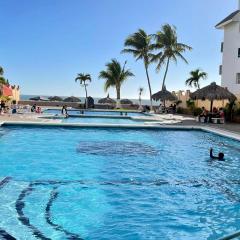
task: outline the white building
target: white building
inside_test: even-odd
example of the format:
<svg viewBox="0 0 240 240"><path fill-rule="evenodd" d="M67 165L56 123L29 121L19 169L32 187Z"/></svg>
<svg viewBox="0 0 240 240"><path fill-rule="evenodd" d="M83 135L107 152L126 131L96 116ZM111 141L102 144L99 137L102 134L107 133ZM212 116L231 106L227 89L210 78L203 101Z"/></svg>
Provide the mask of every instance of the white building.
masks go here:
<svg viewBox="0 0 240 240"><path fill-rule="evenodd" d="M240 0L238 0L239 3L238 10L232 13L227 17L215 26L218 29L224 29L224 40L221 45L221 50L223 54L222 60L222 64L220 67L219 71L221 75L222 79L221 83L223 87L227 87L230 91L240 98Z"/></svg>

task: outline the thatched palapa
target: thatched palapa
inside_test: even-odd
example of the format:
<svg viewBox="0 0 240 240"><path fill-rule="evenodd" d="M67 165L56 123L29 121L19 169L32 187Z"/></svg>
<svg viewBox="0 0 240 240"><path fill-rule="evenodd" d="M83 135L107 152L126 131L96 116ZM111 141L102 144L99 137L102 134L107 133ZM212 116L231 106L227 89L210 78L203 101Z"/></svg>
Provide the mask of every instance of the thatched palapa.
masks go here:
<svg viewBox="0 0 240 240"><path fill-rule="evenodd" d="M128 99L121 99L120 102L122 104L126 104L130 105L134 103L130 100Z"/></svg>
<svg viewBox="0 0 240 240"><path fill-rule="evenodd" d="M65 97L64 102L81 102L81 100L79 98L72 96L70 97L66 98Z"/></svg>
<svg viewBox="0 0 240 240"><path fill-rule="evenodd" d="M60 97L58 96L55 96L47 98L51 101L62 101L64 100Z"/></svg>
<svg viewBox="0 0 240 240"><path fill-rule="evenodd" d="M34 97L33 97L28 100L37 101L48 101L48 99L44 97L38 96Z"/></svg>
<svg viewBox="0 0 240 240"><path fill-rule="evenodd" d="M116 104L116 101L110 98L109 95L105 98L101 98L103 99L98 100L98 103L103 104Z"/></svg>
<svg viewBox="0 0 240 240"><path fill-rule="evenodd" d="M177 97L167 90L166 91L166 87L163 87L162 90L152 95L152 99L156 101L160 101L159 100L164 102L164 106L165 105L165 101L176 101L177 99Z"/></svg>
<svg viewBox="0 0 240 240"><path fill-rule="evenodd" d="M213 102L215 100L225 100L234 101L237 99L236 96L227 89L217 85L215 82L214 82L209 85L196 91L189 96L194 100L201 99L199 100L204 100L206 99L211 101L211 105L210 109L212 112Z"/></svg>

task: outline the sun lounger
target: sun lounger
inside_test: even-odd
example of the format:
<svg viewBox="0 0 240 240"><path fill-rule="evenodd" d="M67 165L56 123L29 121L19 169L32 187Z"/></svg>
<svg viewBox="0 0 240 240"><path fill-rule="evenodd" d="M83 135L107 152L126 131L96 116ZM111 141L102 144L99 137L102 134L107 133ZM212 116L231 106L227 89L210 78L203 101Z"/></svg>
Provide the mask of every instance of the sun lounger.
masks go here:
<svg viewBox="0 0 240 240"><path fill-rule="evenodd" d="M225 119L223 118L212 118L212 123L216 124L221 123L219 124L224 124L225 123Z"/></svg>

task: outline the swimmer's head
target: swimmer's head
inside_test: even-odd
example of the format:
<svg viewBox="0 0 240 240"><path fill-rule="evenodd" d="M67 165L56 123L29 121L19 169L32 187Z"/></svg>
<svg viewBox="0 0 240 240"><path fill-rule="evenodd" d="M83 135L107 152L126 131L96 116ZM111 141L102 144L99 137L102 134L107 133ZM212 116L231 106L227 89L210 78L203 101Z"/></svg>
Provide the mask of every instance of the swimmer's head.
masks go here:
<svg viewBox="0 0 240 240"><path fill-rule="evenodd" d="M224 159L224 153L220 152L218 155L219 159L220 160Z"/></svg>

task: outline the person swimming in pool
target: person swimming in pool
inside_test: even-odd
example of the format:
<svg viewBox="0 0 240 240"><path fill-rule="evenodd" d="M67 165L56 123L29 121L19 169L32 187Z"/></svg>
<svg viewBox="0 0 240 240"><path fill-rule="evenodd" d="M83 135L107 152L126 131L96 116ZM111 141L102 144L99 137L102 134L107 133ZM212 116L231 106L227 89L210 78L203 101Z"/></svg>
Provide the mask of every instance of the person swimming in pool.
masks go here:
<svg viewBox="0 0 240 240"><path fill-rule="evenodd" d="M225 161L224 157L224 153L221 152L217 155L219 156L214 156L213 154L213 150L211 147L210 152L210 157L211 159L215 159L221 161Z"/></svg>

